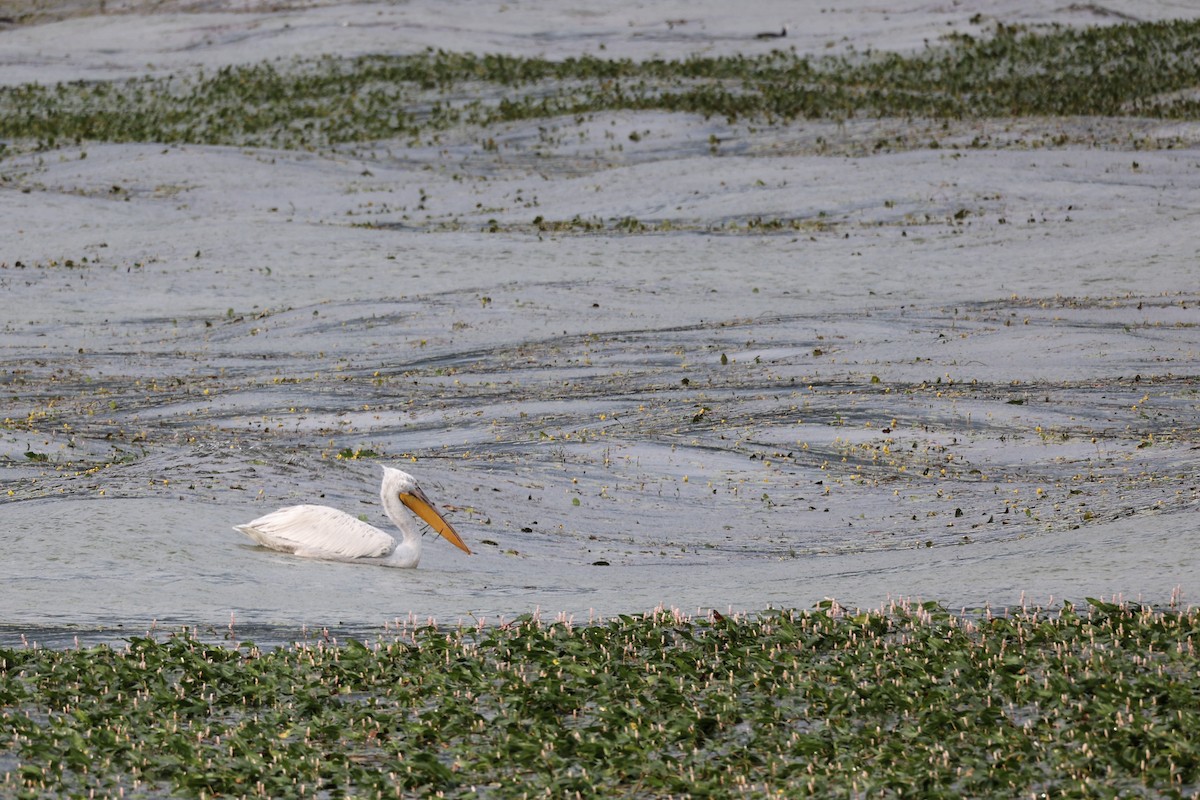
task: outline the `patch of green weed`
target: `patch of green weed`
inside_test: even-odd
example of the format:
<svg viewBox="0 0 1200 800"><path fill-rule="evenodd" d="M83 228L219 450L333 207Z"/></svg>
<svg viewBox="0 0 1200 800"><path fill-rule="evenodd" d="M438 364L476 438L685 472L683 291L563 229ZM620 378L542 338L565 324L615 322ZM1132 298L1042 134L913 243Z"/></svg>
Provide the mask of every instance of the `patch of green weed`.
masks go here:
<svg viewBox="0 0 1200 800"><path fill-rule="evenodd" d="M34 84L0 88L0 136L45 148L86 141L193 143L307 149L382 139L424 143L448 128L575 116L610 111L655 110L778 124L801 118L894 117L936 119L1043 116L1135 116L1194 119L1200 111L1200 21L1170 21L1036 32L1000 25L986 39L959 35L917 54L863 53L816 59L778 51L762 55L636 61L585 56L562 60L434 51L413 55L283 61L224 67L216 71L119 81L85 81L49 86Z"/></svg>
<svg viewBox="0 0 1200 800"><path fill-rule="evenodd" d="M62 651L28 648L0 651L0 756L7 764L0 791L14 797L176 793L187 796L395 796L399 793L517 796L831 795L1010 796L1184 796L1200 788L1200 676L1195 667L1200 614L1093 601L1090 611L1029 609L1008 615L954 615L931 603L858 614L828 603L814 610L695 620L668 611L583 626L527 618L499 627L410 629L374 642L302 643L268 653L247 642L235 648L210 645L185 632L166 639L132 638L123 650L100 647Z"/></svg>

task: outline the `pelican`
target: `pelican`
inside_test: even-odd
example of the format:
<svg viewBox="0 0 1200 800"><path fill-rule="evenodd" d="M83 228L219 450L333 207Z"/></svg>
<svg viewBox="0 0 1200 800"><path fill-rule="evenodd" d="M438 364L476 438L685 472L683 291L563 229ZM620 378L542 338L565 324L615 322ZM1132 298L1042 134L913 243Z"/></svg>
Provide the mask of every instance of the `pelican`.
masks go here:
<svg viewBox="0 0 1200 800"><path fill-rule="evenodd" d="M264 547L308 558L367 563L398 568L416 568L421 552L421 538L414 526L410 510L426 522L438 533L467 554L471 552L450 524L439 513L410 474L385 466L380 495L384 511L401 532L402 538L399 542L391 535L346 513L328 506L304 505L286 507L234 528Z"/></svg>

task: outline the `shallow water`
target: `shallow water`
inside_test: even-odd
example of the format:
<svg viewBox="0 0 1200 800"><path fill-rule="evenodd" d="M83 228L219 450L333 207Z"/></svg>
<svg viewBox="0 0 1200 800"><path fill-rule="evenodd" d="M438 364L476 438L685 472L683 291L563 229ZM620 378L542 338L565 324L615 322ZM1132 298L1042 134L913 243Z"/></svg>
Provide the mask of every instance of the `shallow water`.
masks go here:
<svg viewBox="0 0 1200 800"><path fill-rule="evenodd" d="M41 352L10 371L23 388L46 392L30 430L5 431L12 497L0 509L8 539L2 619L22 626L149 627L155 623L364 629L413 615L446 621L563 612L582 618L674 606L688 611L810 605L829 596L847 604L876 605L894 596L935 598L956 607L1117 594L1160 602L1192 584L1195 499L1191 382L1152 372L1151 358L1186 358L1192 328L1174 326L1180 301L1121 300L1120 308L1074 310L992 302L959 309L775 316L548 337L545 314L529 325L509 314L486 337L476 334L503 296L498 290L488 306L457 292L417 302L329 303L266 317L219 322L199 336L142 336L135 352ZM432 537L417 571L310 562L254 548L230 527L280 505L317 500L386 524L377 502L378 459L416 472L476 552L470 559ZM567 304L557 286L523 285L521 293L549 310ZM593 291L615 318L636 314L609 292ZM460 324L450 336L435 320L446 307ZM1137 329L1101 322L1137 313ZM1082 365L1076 355L1093 348L1107 354ZM399 328L407 346L395 347L385 332ZM21 461L23 452L46 453L49 462ZM129 325L172 328L185 323L141 321ZM1020 312L1019 327L995 321Z"/></svg>
<svg viewBox="0 0 1200 800"><path fill-rule="evenodd" d="M311 156L221 148L100 145L4 160L0 216L7 220L0 283L6 298L0 354L0 528L7 554L0 567L0 638L138 632L157 624L258 631L376 630L396 619L496 620L538 610L584 618L674 606L687 611L810 605L826 597L869 607L892 597L931 597L955 608L1119 594L1153 603L1196 599L1197 444L1195 230L1200 161L1195 150L1005 150L951 154L935 149L857 158L811 155L815 126L747 131L742 156L705 157L713 122L653 114L595 118L551 153L489 156L467 136L438 148ZM430 536L418 571L311 562L254 548L230 527L287 503L322 501L379 522L377 460L413 471L476 552L469 558ZM545 235L524 226L532 217L654 220L666 232ZM653 132L611 161L579 159L612 126ZM821 219L804 230L729 232L754 217ZM533 125L501 133L515 143L538 138ZM869 139L870 122L841 134ZM486 234L491 219L514 229Z"/></svg>
<svg viewBox="0 0 1200 800"><path fill-rule="evenodd" d="M37 570L6 570L5 625L0 626L0 644L14 644L23 637L52 645L56 640L108 641L182 625L200 626L206 635L261 641L289 641L332 629L335 636L380 634L389 625L434 618L442 622L498 622L521 613L565 614L578 621L667 605L698 613L777 607L808 607L828 597L852 606L876 607L894 598L934 598L969 609L1112 595L1155 603L1168 603L1177 587L1188 587L1199 567L1193 547L1180 546L1195 532L1190 520L1178 515L1120 520L1057 533L1002 541L790 558L743 552L702 559L641 557L601 566L556 556L549 547L527 536L531 550L518 555L476 541L476 554L468 559L444 547L430 547L420 569L403 571L336 563L315 563L253 548L225 526L237 513L214 505L145 498L98 501L30 501L7 511L7 530L48 531L21 535L10 549L10 562L37 565ZM594 554L613 556L598 546Z"/></svg>

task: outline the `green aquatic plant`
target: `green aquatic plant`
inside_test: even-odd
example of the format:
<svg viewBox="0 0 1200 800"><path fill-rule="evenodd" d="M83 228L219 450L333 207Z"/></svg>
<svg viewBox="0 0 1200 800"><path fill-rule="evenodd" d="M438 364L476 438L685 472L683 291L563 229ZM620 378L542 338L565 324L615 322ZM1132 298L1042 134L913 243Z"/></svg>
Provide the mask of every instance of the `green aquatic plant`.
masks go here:
<svg viewBox="0 0 1200 800"><path fill-rule="evenodd" d="M1200 84L1200 21L1182 20L1073 29L1028 30L1000 24L985 38L957 35L916 54L856 53L815 59L777 50L767 54L640 61L583 56L556 61L541 58L432 51L413 55L283 60L123 81L85 81L0 87L0 137L45 148L86 141L189 143L310 149L385 139L427 144L449 128L564 117L582 121L596 112L654 110L771 124L803 118L901 117L941 120L1033 116L1134 116L1193 119L1200 110L1194 91ZM495 137L481 136L484 151L499 152ZM719 151L716 135L709 139L713 152Z"/></svg>
<svg viewBox="0 0 1200 800"><path fill-rule="evenodd" d="M1010 614L952 614L932 603L850 613L830 601L809 612L771 611L750 617L715 614L704 620L664 611L583 625L526 617L509 624L444 629L429 625L394 629L374 642L311 640L267 652L246 641L234 647L207 643L192 633L131 638L123 648L97 647L58 651L27 647L0 650L0 793L11 797L153 795L256 797L443 795L540 796L828 795L1013 796L1186 796L1200 789L1200 683L1194 643L1200 628L1200 613L1091 600L1091 608L1023 609Z"/></svg>

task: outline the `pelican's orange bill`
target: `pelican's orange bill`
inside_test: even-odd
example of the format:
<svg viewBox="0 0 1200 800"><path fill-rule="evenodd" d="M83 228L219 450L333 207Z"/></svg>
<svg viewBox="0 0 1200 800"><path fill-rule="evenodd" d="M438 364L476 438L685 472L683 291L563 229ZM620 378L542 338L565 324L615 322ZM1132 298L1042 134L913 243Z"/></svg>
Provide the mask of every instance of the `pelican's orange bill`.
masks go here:
<svg viewBox="0 0 1200 800"><path fill-rule="evenodd" d="M406 506L431 526L434 530L453 544L468 554L472 553L447 520L445 520L435 508L421 489L417 487L411 492L400 492L399 498Z"/></svg>

